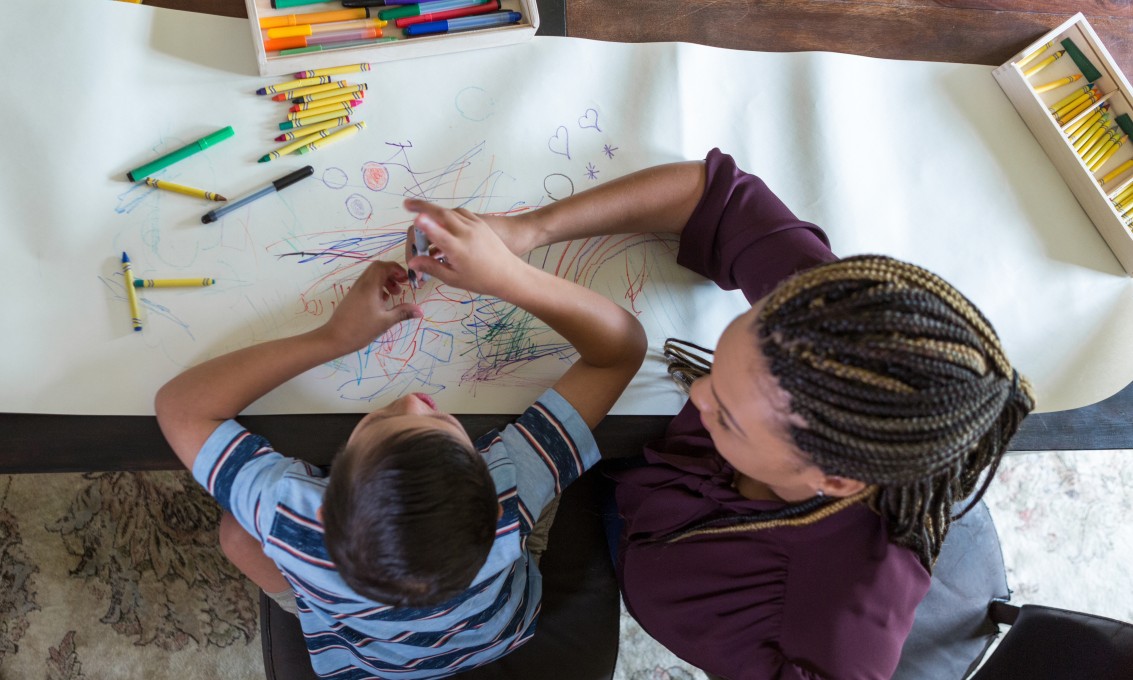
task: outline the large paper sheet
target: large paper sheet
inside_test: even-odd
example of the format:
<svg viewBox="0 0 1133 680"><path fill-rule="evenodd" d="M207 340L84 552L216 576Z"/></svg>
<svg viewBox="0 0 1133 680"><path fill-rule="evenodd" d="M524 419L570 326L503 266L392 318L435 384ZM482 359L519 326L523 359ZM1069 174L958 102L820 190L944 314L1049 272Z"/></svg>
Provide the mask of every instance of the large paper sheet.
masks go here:
<svg viewBox="0 0 1133 680"><path fill-rule="evenodd" d="M511 47L385 64L349 80L369 83L369 97L359 113L369 128L350 140L307 155L256 164L274 144L284 107L252 93L272 81L256 78L246 22L118 3L11 2L0 35L10 47L6 70L12 97L0 111L6 140L0 212L8 248L0 276L8 293L0 368L0 410L98 414L147 414L156 389L181 369L221 353L322 324L369 257L400 258L409 215L400 207L405 195L496 214L530 210L651 164L702 157L717 145L767 182L799 216L826 228L838 253L881 252L918 262L951 280L989 315L1016 364L1036 382L1042 411L1070 408L1106 398L1133 380L1133 363L1124 358L1133 336L1133 286L983 66L885 61L826 53L771 54L728 51L683 44L624 45L549 38ZM312 371L252 405L253 413L363 412L409 391L428 391L450 412L517 412L564 371L575 354L541 324L504 304L431 284L414 294L427 313L360 352ZM682 402L656 354L670 334L710 345L746 303L674 265L675 240L650 235L579 241L532 253L531 261L606 294L638 315L647 328L654 353L614 413L672 414ZM310 162L315 176L203 226L199 216L217 205L128 183L125 171L228 124L237 136L154 175L235 198ZM215 276L214 287L141 291L144 331L131 332L118 257L126 250L139 277Z"/></svg>

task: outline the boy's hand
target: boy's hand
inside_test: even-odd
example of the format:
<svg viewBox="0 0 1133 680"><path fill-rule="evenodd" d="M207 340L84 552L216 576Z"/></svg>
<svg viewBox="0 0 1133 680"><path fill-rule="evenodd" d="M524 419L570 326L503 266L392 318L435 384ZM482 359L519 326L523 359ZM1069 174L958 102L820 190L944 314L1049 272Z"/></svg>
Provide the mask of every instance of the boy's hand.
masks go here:
<svg viewBox="0 0 1133 680"><path fill-rule="evenodd" d="M348 351L354 351L365 347L372 341L402 321L423 317L422 309L415 304L403 303L391 306L391 299L400 293L408 278L406 270L396 263L375 260L367 267L335 309L331 318L324 327Z"/></svg>
<svg viewBox="0 0 1133 680"><path fill-rule="evenodd" d="M422 230L432 245L428 256L420 255L411 258L407 263L414 271L434 276L447 284L477 293L503 298L511 287L516 272L525 265L480 216L464 209L450 210L422 201L410 199L405 202L405 209L419 213L409 231L410 239L414 228Z"/></svg>

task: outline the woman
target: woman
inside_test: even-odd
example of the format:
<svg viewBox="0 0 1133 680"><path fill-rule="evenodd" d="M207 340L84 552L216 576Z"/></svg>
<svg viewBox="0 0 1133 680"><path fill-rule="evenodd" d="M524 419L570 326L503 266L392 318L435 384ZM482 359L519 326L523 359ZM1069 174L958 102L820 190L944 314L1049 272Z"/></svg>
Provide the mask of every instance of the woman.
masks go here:
<svg viewBox="0 0 1133 680"><path fill-rule="evenodd" d="M617 505L624 524L616 566L626 605L645 630L685 660L727 680L775 678L888 678L893 672L951 520L954 503L978 501L1019 423L1034 407L1030 386L1010 365L990 324L968 300L931 272L879 255L837 260L820 228L797 219L759 179L738 169L730 157L714 149L703 163L678 163L644 170L522 216L489 221L518 254L556 241L614 233L649 231L680 234L678 262L730 289L741 288L754 307L727 326L717 345L711 372L691 383L690 399L661 440L646 447L643 463L614 473Z"/></svg>

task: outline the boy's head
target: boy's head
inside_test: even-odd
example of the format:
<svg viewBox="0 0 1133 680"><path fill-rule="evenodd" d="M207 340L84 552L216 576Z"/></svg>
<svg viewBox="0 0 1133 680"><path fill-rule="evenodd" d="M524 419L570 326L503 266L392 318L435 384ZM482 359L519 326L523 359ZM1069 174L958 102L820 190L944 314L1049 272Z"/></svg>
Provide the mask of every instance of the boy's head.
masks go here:
<svg viewBox="0 0 1133 680"><path fill-rule="evenodd" d="M365 417L358 423L334 464L322 508L326 546L342 578L355 591L381 603L404 607L424 607L444 602L465 590L483 565L492 546L499 509L495 488L485 463L456 419L438 410L426 395L414 394L401 398Z"/></svg>

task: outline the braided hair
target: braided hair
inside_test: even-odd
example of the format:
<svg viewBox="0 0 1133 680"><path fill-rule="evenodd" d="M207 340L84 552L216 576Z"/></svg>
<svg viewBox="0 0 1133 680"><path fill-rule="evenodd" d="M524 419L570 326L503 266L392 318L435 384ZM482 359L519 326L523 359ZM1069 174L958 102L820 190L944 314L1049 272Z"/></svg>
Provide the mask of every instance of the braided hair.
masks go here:
<svg viewBox="0 0 1133 680"><path fill-rule="evenodd" d="M1031 385L1012 368L990 323L968 299L939 277L919 267L884 256L856 256L809 269L785 281L770 293L752 328L772 373L791 398L791 411L804 419L807 425L789 427L794 444L825 473L865 481L871 505L886 519L890 540L915 552L930 572L951 522L966 513L982 496L1020 422L1035 407ZM804 519L769 517L728 518L729 527L693 527L696 533L749 529L771 522L805 523ZM953 518L953 505L967 498L970 504ZM816 513L832 499L811 499Z"/></svg>

